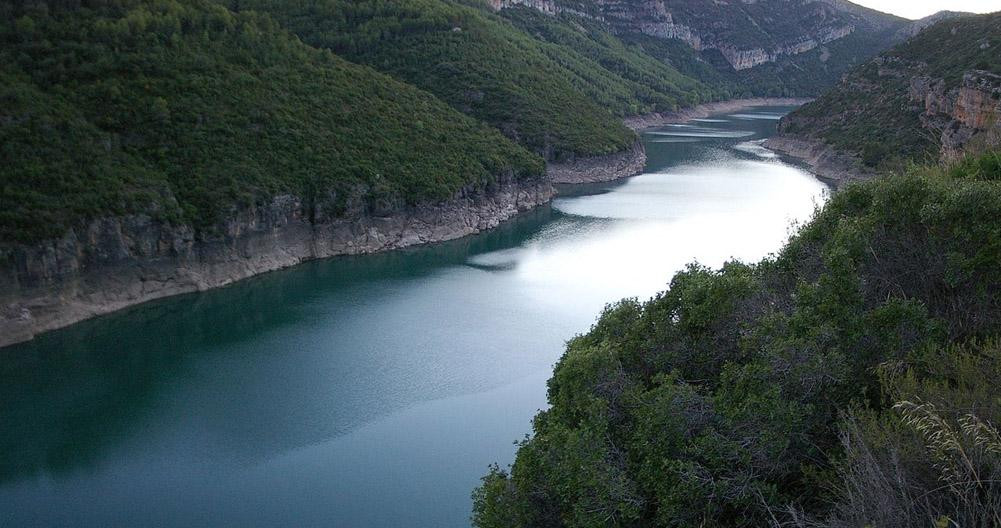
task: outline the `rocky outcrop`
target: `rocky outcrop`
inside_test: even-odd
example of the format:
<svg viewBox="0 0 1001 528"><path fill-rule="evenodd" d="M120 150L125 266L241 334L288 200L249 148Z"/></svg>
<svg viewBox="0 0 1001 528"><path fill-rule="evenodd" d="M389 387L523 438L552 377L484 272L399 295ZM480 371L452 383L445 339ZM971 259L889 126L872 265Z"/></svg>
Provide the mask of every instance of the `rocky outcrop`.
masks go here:
<svg viewBox="0 0 1001 528"><path fill-rule="evenodd" d="M973 70L965 73L959 86L949 89L944 80L923 76L910 78L908 94L911 100L923 104L924 110L920 117L923 127L939 134L942 158L955 159L971 151L980 151L1001 145L1001 79L1001 75L981 70Z"/></svg>
<svg viewBox="0 0 1001 528"><path fill-rule="evenodd" d="M562 2L558 2L553 0L488 0L488 4L495 10L499 10L518 6L522 6L534 9L548 15L556 15L562 13L567 13L594 19L601 20L601 16L595 13L585 11L581 9L576 9Z"/></svg>
<svg viewBox="0 0 1001 528"><path fill-rule="evenodd" d="M848 183L872 178L875 174L863 165L858 157L850 153L840 151L818 140L785 136L774 136L764 141L764 146L778 153L801 161L807 164L813 173L833 187L838 188Z"/></svg>
<svg viewBox="0 0 1001 528"><path fill-rule="evenodd" d="M828 93L784 117L779 124L780 135L831 145L860 159L873 170L895 170L911 162L925 163L937 159L947 162L966 156L1001 148L1001 66L998 62L997 43L1001 30L1001 14L947 17L897 46L851 71Z"/></svg>
<svg viewBox="0 0 1001 528"><path fill-rule="evenodd" d="M545 14L554 15L562 11L559 6L552 0L489 0L489 4L494 10L498 10L518 6L523 6L535 9Z"/></svg>
<svg viewBox="0 0 1001 528"><path fill-rule="evenodd" d="M607 22L611 29L622 32L637 32L660 38L681 40L696 51L717 50L735 71L743 70L815 49L823 44L843 38L855 32L862 25L868 31L881 31L904 24L902 20L838 0L803 0L778 2L770 0L737 3L700 0L594 0L590 2L559 2L552 0L490 0L491 7L498 10L515 6L531 7L549 15L571 13Z"/></svg>
<svg viewBox="0 0 1001 528"><path fill-rule="evenodd" d="M547 173L553 183L566 184L594 183L611 181L639 174L644 169L646 161L646 155L642 142L638 139L630 149L608 155L582 158L560 163L550 163L547 167Z"/></svg>
<svg viewBox="0 0 1001 528"><path fill-rule="evenodd" d="M781 57L804 53L824 44L844 37L854 32L857 26L847 17L838 17L834 9L826 9L823 16L807 18L811 20L824 20L824 23L797 24L796 33L788 34L785 28L768 28L775 25L774 15L766 15L764 5L752 10L740 5L731 5L724 11L721 6L713 3L683 2L666 2L662 0L627 2L616 0L604 0L598 2L609 21L622 30L639 32L660 38L681 40L697 51L718 50L735 71L749 69L762 64L776 61ZM751 27L758 45L750 45L746 38L733 35L748 31L747 25ZM794 9L790 6L776 5L776 9ZM815 7L804 7L810 11L817 11Z"/></svg>
<svg viewBox="0 0 1001 528"><path fill-rule="evenodd" d="M762 64L776 61L783 56L790 56L808 52L822 45L847 36L856 29L852 24L847 26L826 28L821 30L814 35L801 38L801 39L777 46L769 50L763 48L741 49L726 45L718 45L712 46L720 51L723 56L736 71L749 69Z"/></svg>
<svg viewBox="0 0 1001 528"><path fill-rule="evenodd" d="M0 347L31 338L38 333L149 300L226 285L254 275L295 265L307 260L340 255L369 253L458 238L491 228L525 210L549 201L554 194L550 182L519 183L509 179L480 192L466 191L447 203L402 209L382 216L364 215L348 219L329 218L311 223L300 200L293 196L278 196L268 203L242 211L218 226L217 234L197 236L190 227L172 225L144 216L98 219L67 232L62 238L31 246L0 246Z"/></svg>

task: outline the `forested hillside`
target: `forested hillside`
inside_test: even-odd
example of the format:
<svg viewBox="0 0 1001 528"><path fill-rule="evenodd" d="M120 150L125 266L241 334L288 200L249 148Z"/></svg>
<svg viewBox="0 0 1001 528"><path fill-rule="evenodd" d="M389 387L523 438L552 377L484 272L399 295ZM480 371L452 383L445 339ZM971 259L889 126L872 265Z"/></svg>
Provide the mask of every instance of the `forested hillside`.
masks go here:
<svg viewBox="0 0 1001 528"><path fill-rule="evenodd" d="M941 157L954 158L968 151L978 151L1001 144L1001 38L1001 13L949 19L938 23L854 70L837 86L812 103L804 106L783 120L780 130L785 134L815 139L858 156L867 167L892 169L912 160L927 161Z"/></svg>
<svg viewBox="0 0 1001 528"><path fill-rule="evenodd" d="M629 150L637 139L620 121L623 116L670 111L712 100L761 95L802 95L812 93L852 62L881 46L873 28L884 24L806 1L796 16L822 11L834 18L812 31L819 34L854 20L868 28L783 60L740 70L713 58L722 48L695 52L686 42L654 31L634 31L618 17L602 18L607 4L563 2L548 13L522 5L497 6L475 0L408 0L397 2L326 0L176 0L125 0L95 3L38 0L4 3L0 73L4 77L0 126L5 165L0 227L4 240L28 241L58 236L78 220L142 212L204 229L241 206L284 192L303 197L309 211L381 210L446 198L467 185L478 186L502 173L538 177L543 167L530 151L552 162ZM670 8L695 21L703 15L698 1ZM626 2L617 13L637 17L650 6ZM764 46L802 37L770 30Z"/></svg>
<svg viewBox="0 0 1001 528"><path fill-rule="evenodd" d="M378 210L447 199L464 187L481 187L501 175L538 179L544 172L542 160L504 138L499 132L456 111L425 92L302 43L264 14L234 13L208 0L120 0L85 4L70 2L7 2L0 6L0 152L0 242L29 242L60 236L80 220L136 213L207 229L239 208L284 192L302 197L306 217Z"/></svg>
<svg viewBox="0 0 1001 528"><path fill-rule="evenodd" d="M670 110L699 101L702 85L662 64L646 63L648 80L655 81L658 90L624 78L571 48L541 43L480 5L471 6L445 0L408 0L397 2L329 0L230 0L229 5L235 9L254 9L269 13L311 45L332 50L356 62L366 64L429 91L461 111L497 127L509 137L550 160L560 160L580 155L604 154L625 149L634 142L634 135L619 122L618 115Z"/></svg>
<svg viewBox="0 0 1001 528"><path fill-rule="evenodd" d="M815 2L801 2L790 10L799 21L823 15L827 25L799 35L790 29L795 23L778 24L769 30L737 31L744 7L721 8L709 2L684 2L669 9L706 18L717 12L726 13L739 44L773 47L795 42L796 52L746 68L733 66L723 54L729 45L699 52L658 28L660 23L643 3L626 3L619 10L634 18L649 17L652 26L624 24L604 11L608 6L585 2L537 2L531 7L519 2L494 2L505 7L496 12L485 2L473 0L408 0L396 2L329 0L223 0L233 10L256 10L268 13L310 45L330 49L350 60L368 65L427 90L459 110L495 126L512 139L552 161L624 150L634 137L617 122L619 117L655 112L667 112L699 103L736 97L813 95L834 83L843 72L887 46L897 23L891 16L879 23ZM769 1L767 6L752 9L760 19L774 21L778 5ZM846 24L858 24L857 30L841 38L839 31L848 31Z"/></svg>
<svg viewBox="0 0 1001 528"><path fill-rule="evenodd" d="M590 331L570 342L549 383L550 409L536 415L533 436L522 443L511 471L495 468L475 493L474 522L479 527L734 526L992 526L1001 519L1001 440L998 436L1001 406L996 387L1001 378L1001 267L1001 155L995 153L946 169L922 169L842 189L776 256L753 265L730 263L718 271L694 266L674 278L669 289L646 303L628 299L609 307Z"/></svg>

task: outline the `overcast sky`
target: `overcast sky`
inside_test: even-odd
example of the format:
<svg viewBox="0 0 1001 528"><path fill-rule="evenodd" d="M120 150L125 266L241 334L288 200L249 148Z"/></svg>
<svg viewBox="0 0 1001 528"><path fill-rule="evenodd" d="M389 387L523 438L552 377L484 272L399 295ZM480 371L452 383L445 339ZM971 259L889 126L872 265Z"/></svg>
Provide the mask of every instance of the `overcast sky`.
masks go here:
<svg viewBox="0 0 1001 528"><path fill-rule="evenodd" d="M912 19L920 18L942 10L963 11L983 13L1001 11L1001 0L852 0L853 2L885 12Z"/></svg>

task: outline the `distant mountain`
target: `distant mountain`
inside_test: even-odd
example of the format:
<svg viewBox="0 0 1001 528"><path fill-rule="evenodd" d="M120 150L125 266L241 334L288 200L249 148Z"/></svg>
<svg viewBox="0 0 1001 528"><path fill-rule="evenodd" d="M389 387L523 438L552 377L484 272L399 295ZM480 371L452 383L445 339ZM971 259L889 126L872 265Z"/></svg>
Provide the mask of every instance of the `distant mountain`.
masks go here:
<svg viewBox="0 0 1001 528"><path fill-rule="evenodd" d="M814 102L804 106L781 121L780 130L785 135L819 142L856 157L864 168L883 168L897 166L908 161L958 157L968 152L978 152L1001 143L1001 13L947 18L920 32L913 37L854 70L837 86Z"/></svg>
<svg viewBox="0 0 1001 528"><path fill-rule="evenodd" d="M769 95L811 95L834 83L844 72L892 43L894 33L907 24L906 20L839 0L761 0L753 2L719 2L707 0L491 0L491 5L499 9L519 5L527 5L554 16L563 15L584 16L603 21L617 36L628 42L642 45L646 42L647 51L665 61L676 63L683 72L703 81L712 81L733 91ZM658 50L648 42L650 38L684 45ZM698 66L684 68L686 62Z"/></svg>
<svg viewBox="0 0 1001 528"><path fill-rule="evenodd" d="M905 22L901 19L843 1L798 0L794 1L764 0L752 2L720 2L704 0L595 0L594 4L607 22L619 32L644 34L661 38L679 39L697 51L716 50L733 69L739 71L804 53L852 35L882 33L898 28Z"/></svg>
<svg viewBox="0 0 1001 528"><path fill-rule="evenodd" d="M751 3L723 3L707 0L643 1L557 0L402 0L394 2L331 0L227 0L223 2L233 10L255 10L268 13L310 45L330 49L352 61L366 64L437 95L455 108L501 129L507 136L552 161L604 154L629 148L634 138L616 122L618 117L673 110L701 102L745 96L810 96L833 84L846 71L889 45L893 34L906 21L841 1L793 1L763 0Z"/></svg>

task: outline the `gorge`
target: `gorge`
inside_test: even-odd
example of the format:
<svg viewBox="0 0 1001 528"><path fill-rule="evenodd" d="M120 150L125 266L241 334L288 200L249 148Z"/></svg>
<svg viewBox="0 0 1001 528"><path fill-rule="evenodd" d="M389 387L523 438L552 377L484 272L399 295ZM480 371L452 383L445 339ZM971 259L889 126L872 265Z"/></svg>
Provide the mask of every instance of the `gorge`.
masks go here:
<svg viewBox="0 0 1001 528"><path fill-rule="evenodd" d="M0 509L8 523L60 525L243 523L270 525L325 523L373 526L468 526L469 492L490 462L509 459L534 410L545 405L544 383L566 340L587 326L609 299L650 295L693 259L715 266L730 258L755 259L779 247L792 220L804 220L823 199L824 187L805 172L783 163L759 146L788 107L756 107L651 130L642 135L648 159L645 173L624 181L565 189L557 199L483 234L420 248L310 262L214 290L155 301L48 333L3 351L0 424Z"/></svg>
<svg viewBox="0 0 1001 528"><path fill-rule="evenodd" d="M1001 141L1001 14L941 12L913 22L841 0L17 0L0 3L0 526L430 526L492 528L729 527L899 528L1001 525Z"/></svg>

